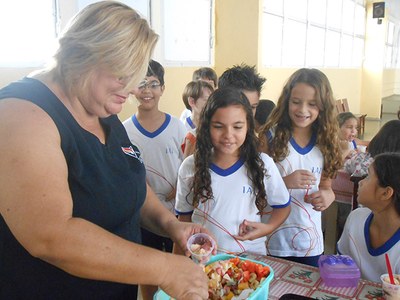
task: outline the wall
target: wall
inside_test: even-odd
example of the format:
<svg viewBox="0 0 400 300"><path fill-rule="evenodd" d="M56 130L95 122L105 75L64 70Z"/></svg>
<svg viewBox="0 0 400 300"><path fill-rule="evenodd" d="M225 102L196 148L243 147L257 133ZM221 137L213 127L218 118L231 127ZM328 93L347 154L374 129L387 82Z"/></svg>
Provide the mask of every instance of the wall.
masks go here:
<svg viewBox="0 0 400 300"><path fill-rule="evenodd" d="M393 94L400 95L400 69L386 69L383 71L382 82L382 97L387 97L393 95Z"/></svg>
<svg viewBox="0 0 400 300"><path fill-rule="evenodd" d="M260 73L268 79L260 97L276 101L286 80L296 70L288 68L271 69L262 67L260 60L259 26L261 22L262 8L262 0L216 0L215 5L215 59L214 68L219 76L227 68L243 62L252 65L256 65ZM377 25L376 20L371 18L371 10L372 0L368 0L369 4L368 9L367 46L370 50L366 52L366 63L363 69L320 69L329 77L336 98L348 98L351 111L355 113L367 113L369 118L378 118L380 113L381 98L395 93L400 95L400 70L383 70L382 64L376 69L368 63L375 61L383 61L383 41L385 24ZM160 108L178 117L184 108L181 96L184 87L192 79L192 72L198 67L168 67L165 75L166 89L160 103ZM34 68L18 69L0 68L0 87L1 87L30 73ZM61 0L60 7L62 18L62 26L66 25L66 20L72 16L77 6L76 1ZM119 116L122 121L136 111L136 104L132 99L124 107ZM378 43L378 51L371 46Z"/></svg>
<svg viewBox="0 0 400 300"><path fill-rule="evenodd" d="M244 63L251 65L257 65L258 61L258 50L259 24L260 0L219 0L215 2L215 21L216 25L215 32L215 69L217 74L221 74L228 68L234 65L238 65Z"/></svg>

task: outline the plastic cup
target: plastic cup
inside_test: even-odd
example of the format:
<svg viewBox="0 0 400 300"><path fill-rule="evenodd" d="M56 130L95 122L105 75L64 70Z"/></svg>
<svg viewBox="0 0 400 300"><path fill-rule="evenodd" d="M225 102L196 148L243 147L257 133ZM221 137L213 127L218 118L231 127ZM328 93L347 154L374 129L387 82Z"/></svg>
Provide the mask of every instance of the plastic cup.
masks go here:
<svg viewBox="0 0 400 300"><path fill-rule="evenodd" d="M361 145L357 145L358 152L359 151L363 153L367 152L366 151L367 146Z"/></svg>
<svg viewBox="0 0 400 300"><path fill-rule="evenodd" d="M210 259L213 251L215 247L215 241L208 235L204 233L198 233L193 235L188 239L187 244L187 249L190 251L192 260L197 263L203 264L207 263Z"/></svg>
<svg viewBox="0 0 400 300"><path fill-rule="evenodd" d="M389 275L387 274L383 274L382 276L381 274L382 287L385 299L390 300L400 300L400 284L391 284L390 282ZM400 275L394 275L395 281L397 280L397 283L400 283Z"/></svg>

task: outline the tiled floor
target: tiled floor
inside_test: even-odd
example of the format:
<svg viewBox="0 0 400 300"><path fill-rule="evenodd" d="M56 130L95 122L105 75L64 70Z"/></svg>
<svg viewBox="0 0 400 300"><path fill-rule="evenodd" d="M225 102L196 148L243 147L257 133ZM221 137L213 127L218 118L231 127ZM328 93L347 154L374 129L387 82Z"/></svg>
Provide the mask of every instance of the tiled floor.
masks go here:
<svg viewBox="0 0 400 300"><path fill-rule="evenodd" d="M394 114L384 113L382 116L381 120L373 120L366 118L365 127L365 131L361 139L366 140L371 140L373 137L379 130L383 124L390 120L397 119L397 114L393 113Z"/></svg>

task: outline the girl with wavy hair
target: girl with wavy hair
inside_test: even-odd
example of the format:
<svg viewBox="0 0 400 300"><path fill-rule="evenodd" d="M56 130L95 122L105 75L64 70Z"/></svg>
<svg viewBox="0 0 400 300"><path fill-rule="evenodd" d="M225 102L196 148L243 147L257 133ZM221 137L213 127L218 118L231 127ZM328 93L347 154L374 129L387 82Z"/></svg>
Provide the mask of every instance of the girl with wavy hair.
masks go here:
<svg viewBox="0 0 400 300"><path fill-rule="evenodd" d="M239 253L245 251L249 251L266 254L265 244L266 236L278 227L286 218L290 211L290 205L289 195L284 183L272 159L268 155L257 152L257 140L254 128L254 121L250 104L245 95L236 88L221 88L212 93L201 115L197 135L197 141L194 155L188 157L182 164L179 171L177 188L176 209L180 220L201 224L215 235L218 246L218 250L224 252Z"/></svg>
<svg viewBox="0 0 400 300"><path fill-rule="evenodd" d="M330 180L341 166L342 160L338 136L338 127L332 90L328 78L320 70L303 68L296 71L289 79L284 87L277 104L268 121L262 129L260 135L262 150L273 158L291 195L291 213L282 226L269 236L266 244L268 254L316 266L319 256L323 253L324 249L321 221L321 211L325 210L334 200L335 196L332 190Z"/></svg>

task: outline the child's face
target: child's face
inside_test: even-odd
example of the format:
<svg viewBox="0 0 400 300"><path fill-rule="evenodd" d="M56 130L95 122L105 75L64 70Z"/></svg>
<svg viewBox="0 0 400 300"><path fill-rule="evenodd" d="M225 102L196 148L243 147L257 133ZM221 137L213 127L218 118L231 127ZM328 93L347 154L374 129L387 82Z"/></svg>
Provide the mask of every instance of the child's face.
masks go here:
<svg viewBox="0 0 400 300"><path fill-rule="evenodd" d="M161 86L159 81L157 77L153 76L148 76L150 77L145 77L144 81L138 87L133 90L133 93L138 101L138 108L146 110L158 109L158 105L160 98L162 95L164 90L164 86Z"/></svg>
<svg viewBox="0 0 400 300"><path fill-rule="evenodd" d="M189 100L189 103L192 109L192 114L194 115L198 115L198 117L206 104L210 95L211 95L211 91L207 88L202 88L202 92L200 97L196 100Z"/></svg>
<svg viewBox="0 0 400 300"><path fill-rule="evenodd" d="M211 141L214 147L214 152L217 158L220 155L226 155L238 157L240 148L243 144L246 138L247 130L248 126L246 117L246 113L243 107L238 105L234 105L217 109L211 119L210 126Z"/></svg>
<svg viewBox="0 0 400 300"><path fill-rule="evenodd" d="M291 120L292 124L294 130L302 128L304 129L306 128L311 130L311 126L318 117L319 113L319 109L317 105L317 101L315 98L315 89L311 86L307 84L303 83L297 83L293 88L289 100L288 112Z"/></svg>
<svg viewBox="0 0 400 300"><path fill-rule="evenodd" d="M354 139L357 135L358 130L357 129L357 120L353 118L350 118L344 122L340 128L340 139L350 141L354 140Z"/></svg>
<svg viewBox="0 0 400 300"><path fill-rule="evenodd" d="M363 205L371 209L373 209L375 205L379 205L379 201L375 201L379 198L379 192L381 191L382 187L380 187L378 183L378 179L376 173L372 164L369 167L368 172L368 176L359 182L358 197L358 202Z"/></svg>
<svg viewBox="0 0 400 300"><path fill-rule="evenodd" d="M253 114L253 118L255 115L256 109L259 103L260 97L258 91L243 90L242 92L243 92L249 101L252 109Z"/></svg>

